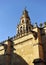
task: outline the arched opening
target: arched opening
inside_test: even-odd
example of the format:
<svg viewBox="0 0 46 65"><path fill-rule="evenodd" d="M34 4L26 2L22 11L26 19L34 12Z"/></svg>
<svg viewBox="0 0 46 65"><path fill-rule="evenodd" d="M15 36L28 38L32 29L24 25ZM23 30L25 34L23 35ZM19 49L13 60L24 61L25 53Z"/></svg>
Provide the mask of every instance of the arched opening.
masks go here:
<svg viewBox="0 0 46 65"><path fill-rule="evenodd" d="M28 26L26 26L26 31L28 34Z"/></svg>
<svg viewBox="0 0 46 65"><path fill-rule="evenodd" d="M20 28L20 32L22 35L22 25Z"/></svg>
<svg viewBox="0 0 46 65"><path fill-rule="evenodd" d="M22 20L22 23L24 23L24 20Z"/></svg>
<svg viewBox="0 0 46 65"><path fill-rule="evenodd" d="M27 19L26 21L27 25L29 21Z"/></svg>

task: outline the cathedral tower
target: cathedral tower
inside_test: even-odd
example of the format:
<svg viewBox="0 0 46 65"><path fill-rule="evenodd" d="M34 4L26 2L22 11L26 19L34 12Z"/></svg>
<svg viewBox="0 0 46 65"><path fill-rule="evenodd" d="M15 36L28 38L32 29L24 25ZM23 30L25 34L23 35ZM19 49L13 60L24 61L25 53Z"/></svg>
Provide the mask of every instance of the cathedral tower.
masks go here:
<svg viewBox="0 0 46 65"><path fill-rule="evenodd" d="M25 8L24 10L21 17L20 22L20 23L17 27L18 36L19 35L21 35L27 33L31 31L32 27L30 20L30 18L28 14L28 12Z"/></svg>
<svg viewBox="0 0 46 65"><path fill-rule="evenodd" d="M0 56L0 62L1 60L0 65L45 65L46 65L46 61L45 63L46 57L46 22L43 28L42 26L41 28L39 27L38 26L36 23L34 27L31 23L31 22L28 12L25 8L24 11L23 10L22 15L20 19L19 25L17 27L17 32L16 36L9 38L9 39L2 42L1 41L0 49L0 53L1 51ZM7 60L4 60L5 59ZM5 61L5 64L4 63Z"/></svg>
<svg viewBox="0 0 46 65"><path fill-rule="evenodd" d="M19 25L17 26L17 36L18 38L15 40L15 43L19 44L20 46L19 49L16 50L19 50L18 54L20 54L20 56L22 56L25 59L25 61L27 61L28 64L30 65L44 65L44 58L43 55L45 55L43 54L43 46L42 46L41 33L40 33L40 28L37 25L35 26L32 25L31 22L28 12L25 8L22 14ZM30 58L30 61L29 58ZM27 49L25 50L25 49ZM24 50L22 51L22 50ZM19 52L20 52L20 53Z"/></svg>

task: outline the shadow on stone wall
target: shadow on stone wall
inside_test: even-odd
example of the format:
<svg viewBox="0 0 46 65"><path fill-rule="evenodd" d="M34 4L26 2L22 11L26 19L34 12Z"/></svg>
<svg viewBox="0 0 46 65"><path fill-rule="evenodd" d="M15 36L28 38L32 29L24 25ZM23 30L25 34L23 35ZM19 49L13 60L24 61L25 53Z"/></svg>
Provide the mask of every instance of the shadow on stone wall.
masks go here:
<svg viewBox="0 0 46 65"><path fill-rule="evenodd" d="M9 59L10 63L10 64L5 60L7 59L7 55L0 55L0 65L8 65L9 64L10 65L29 65L27 63L22 57L15 53L14 55L14 53L10 55L11 59L10 61ZM7 64L7 63L8 63L8 64Z"/></svg>
<svg viewBox="0 0 46 65"><path fill-rule="evenodd" d="M20 56L16 54L13 53L12 58L13 56L12 63L14 65L28 65L26 61Z"/></svg>
<svg viewBox="0 0 46 65"><path fill-rule="evenodd" d="M28 65L28 63L19 55L13 52L14 50L14 45L13 41L10 40L12 39L8 39L8 45L4 44L2 44L4 47L4 55L0 55L0 65ZM16 50L16 49L15 48L15 50Z"/></svg>

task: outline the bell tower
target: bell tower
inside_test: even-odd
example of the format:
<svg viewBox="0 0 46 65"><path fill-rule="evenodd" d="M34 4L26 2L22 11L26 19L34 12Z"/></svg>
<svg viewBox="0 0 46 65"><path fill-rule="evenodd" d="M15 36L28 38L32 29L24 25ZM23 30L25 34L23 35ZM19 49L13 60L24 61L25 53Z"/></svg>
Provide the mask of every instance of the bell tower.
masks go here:
<svg viewBox="0 0 46 65"><path fill-rule="evenodd" d="M28 12L25 8L20 19L20 23L17 27L17 34L20 35L27 33L29 33L31 31L32 27L30 20L30 18L28 14Z"/></svg>

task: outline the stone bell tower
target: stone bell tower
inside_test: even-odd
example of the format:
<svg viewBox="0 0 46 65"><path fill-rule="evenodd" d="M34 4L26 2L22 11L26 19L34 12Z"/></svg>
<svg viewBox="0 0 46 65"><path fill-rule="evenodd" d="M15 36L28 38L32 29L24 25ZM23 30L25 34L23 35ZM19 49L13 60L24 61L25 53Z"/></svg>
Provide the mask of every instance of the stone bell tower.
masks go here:
<svg viewBox="0 0 46 65"><path fill-rule="evenodd" d="M16 53L18 53L21 57L25 58L24 59L28 64L29 65L44 65L44 59L43 54L44 56L43 51L42 43L41 36L40 29L37 25L35 26L32 25L31 22L30 18L28 14L28 11L25 9L22 14L19 25L17 27L17 37L15 41L14 41L19 47L19 49L15 47L16 49ZM30 58L30 59L29 60L29 58Z"/></svg>
<svg viewBox="0 0 46 65"><path fill-rule="evenodd" d="M28 14L28 11L25 9L22 14L20 21L20 23L17 27L17 31L18 35L22 35L22 34L30 32L30 31L32 28L31 21L30 23L30 18Z"/></svg>
<svg viewBox="0 0 46 65"><path fill-rule="evenodd" d="M25 8L20 19L20 22L18 26L17 27L17 32L16 36L12 37L13 38L8 38L8 40L3 41L5 42L0 43L5 46L3 47L0 45L0 62L1 60L0 65L3 65L1 64L5 65L46 65L46 22L44 26L45 27L38 27L37 23L35 23L34 27L31 23L31 21L27 10ZM2 62L4 58L6 59L5 64L3 63L5 62ZM4 49L5 51L5 56L3 59L4 53Z"/></svg>

